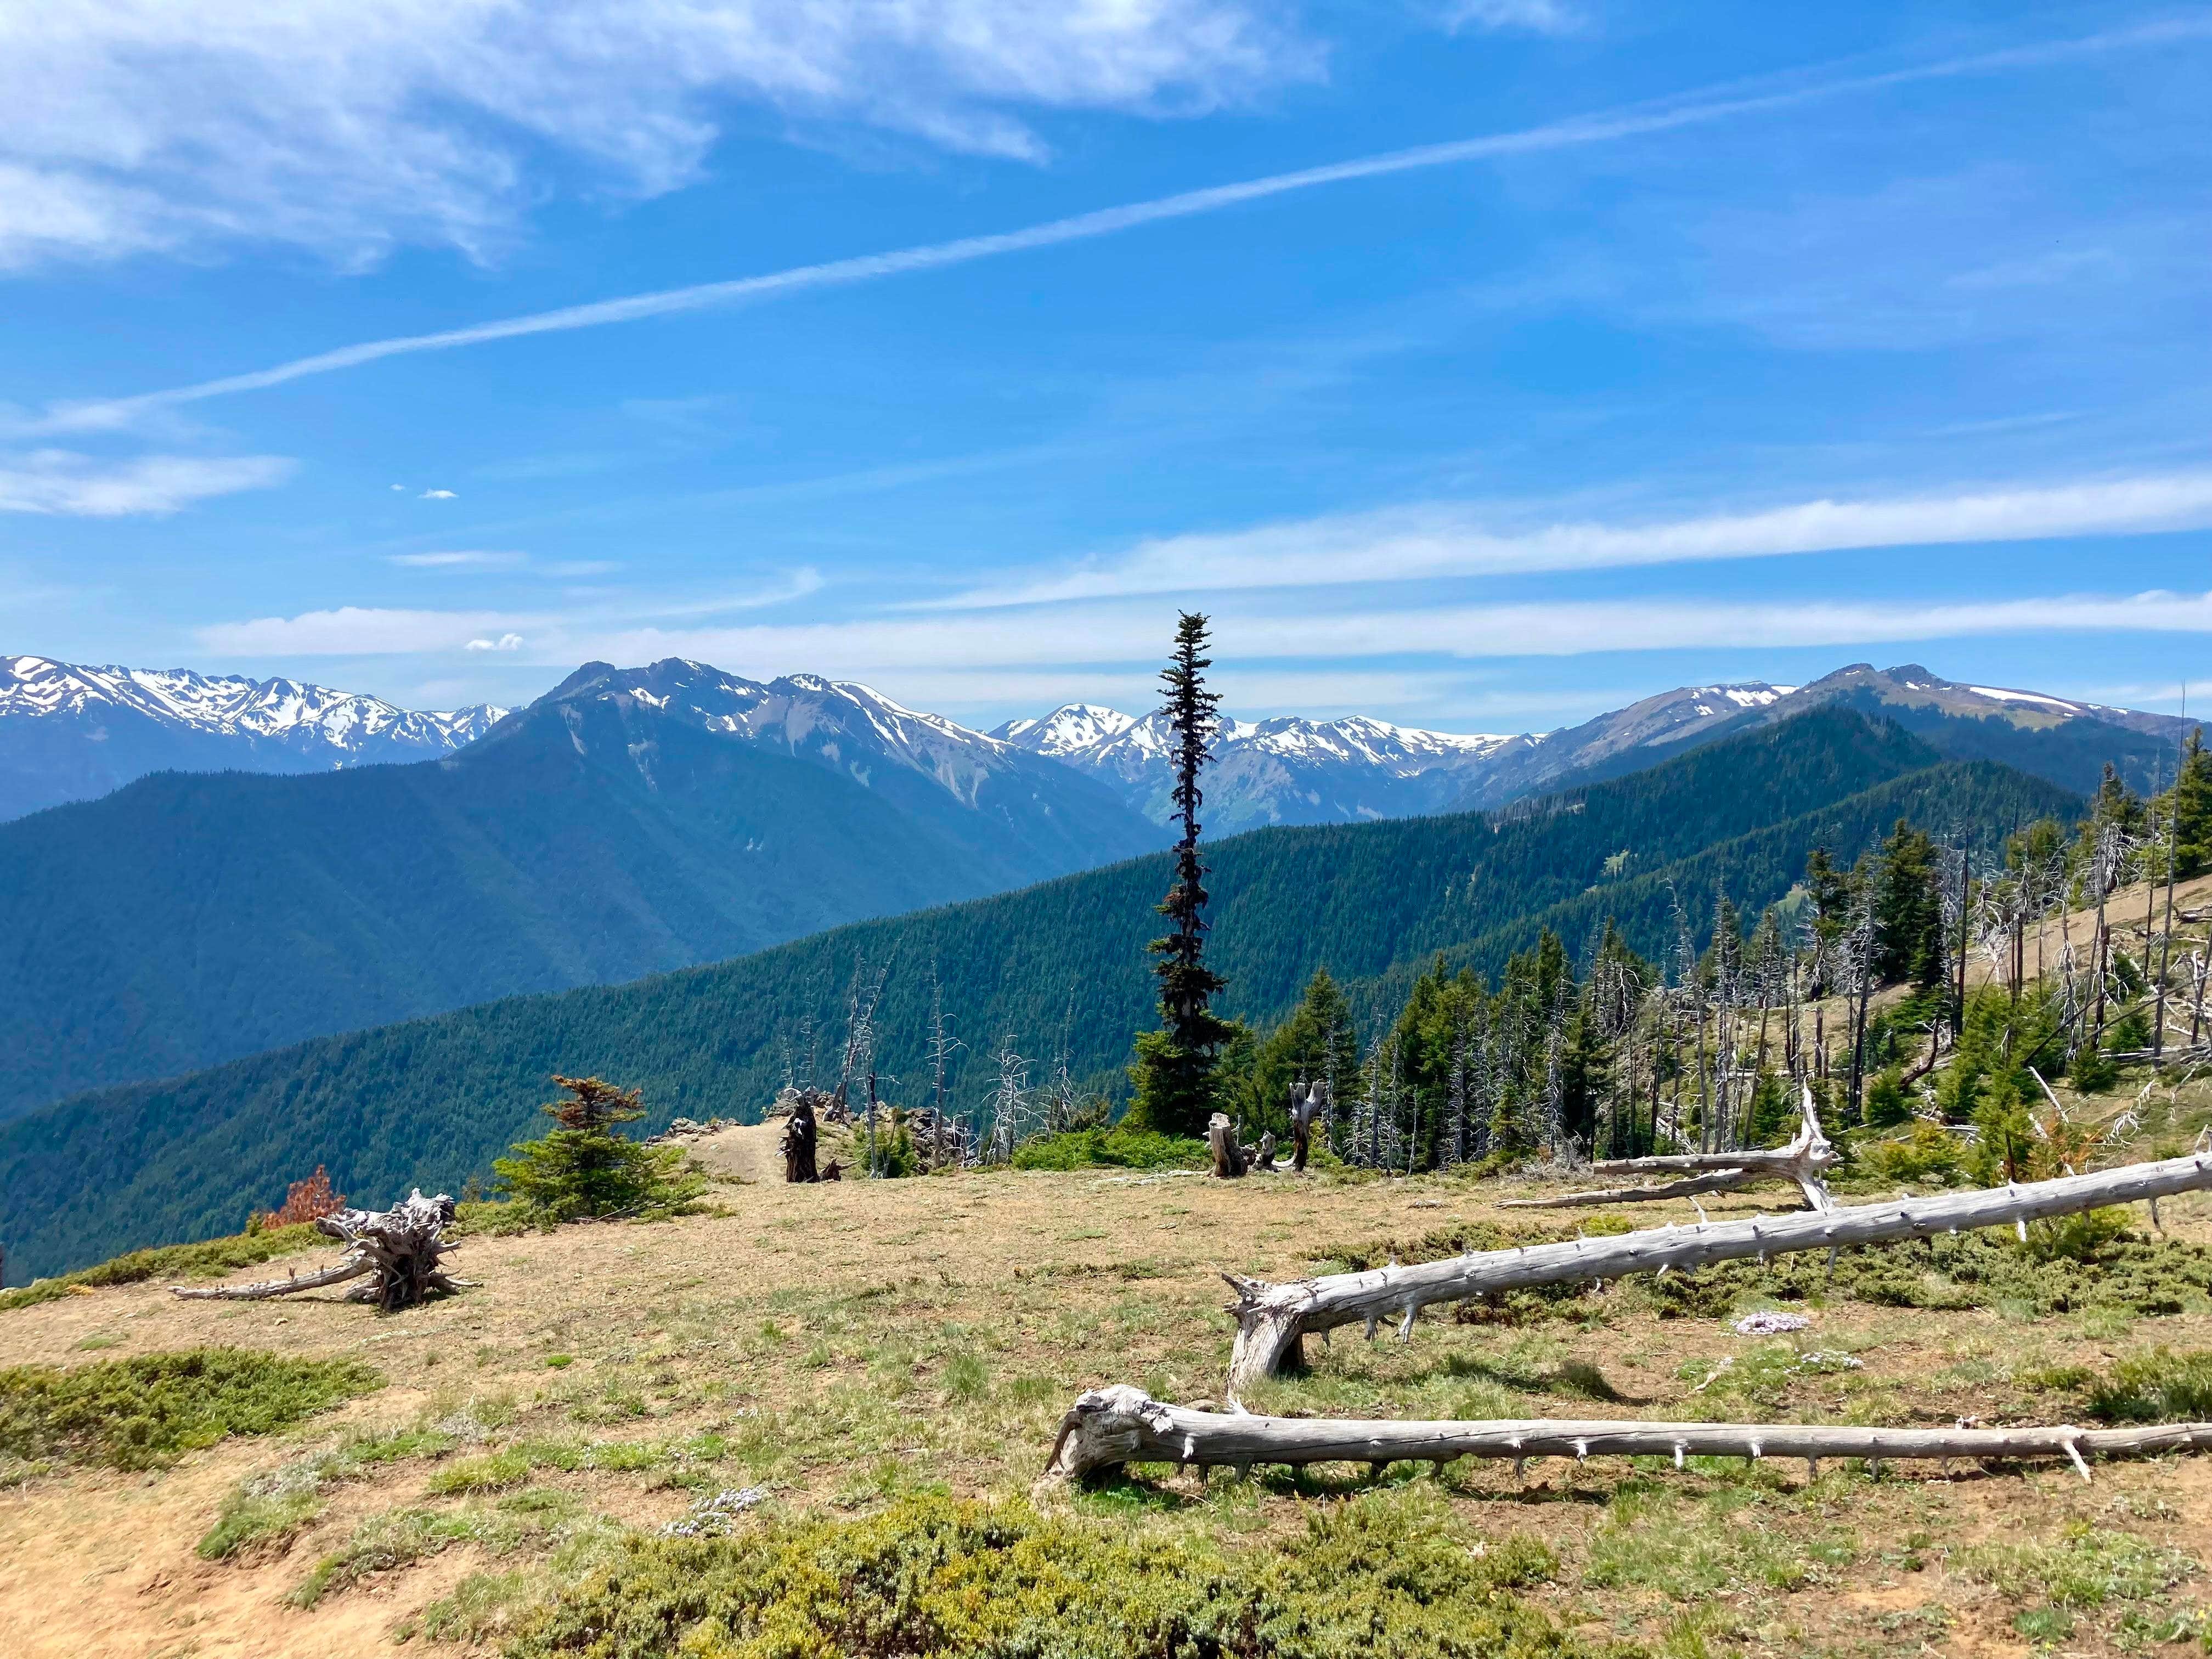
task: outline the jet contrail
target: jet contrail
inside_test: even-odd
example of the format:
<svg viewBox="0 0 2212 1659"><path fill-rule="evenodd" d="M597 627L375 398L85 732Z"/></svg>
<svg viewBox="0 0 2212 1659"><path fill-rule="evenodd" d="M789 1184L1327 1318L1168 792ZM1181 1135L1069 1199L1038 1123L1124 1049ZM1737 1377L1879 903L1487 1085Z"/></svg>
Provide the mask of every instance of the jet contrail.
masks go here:
<svg viewBox="0 0 2212 1659"><path fill-rule="evenodd" d="M1408 149L1084 213L1013 230L793 267L780 271L583 304L445 331L356 343L253 371L134 396L56 405L27 429L46 432L115 427L140 412L268 387L396 356L446 349L526 336L609 325L948 266L1101 236L1315 187L1486 159L1595 144L1699 125L1812 100L1863 94L1920 81L2030 66L2082 54L2212 34L2212 17L2197 17L1764 93L1717 97L1709 91L1517 131Z"/></svg>

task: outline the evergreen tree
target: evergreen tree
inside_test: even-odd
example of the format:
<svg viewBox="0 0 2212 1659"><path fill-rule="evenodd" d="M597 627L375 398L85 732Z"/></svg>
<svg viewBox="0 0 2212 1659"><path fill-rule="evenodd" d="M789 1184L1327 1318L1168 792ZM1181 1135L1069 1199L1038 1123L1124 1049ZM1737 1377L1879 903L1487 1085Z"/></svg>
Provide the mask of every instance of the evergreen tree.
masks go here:
<svg viewBox="0 0 2212 1659"><path fill-rule="evenodd" d="M1931 836L1901 818L1882 846L1875 876L1874 912L1875 932L1874 968L1877 979L1890 982L1910 980L1926 989L1943 985L1945 957L1939 853Z"/></svg>
<svg viewBox="0 0 2212 1659"><path fill-rule="evenodd" d="M1826 847L1816 847L1808 854L1803 885L1811 909L1810 924L1814 950L1812 994L1824 995L1838 979L1841 973L1840 950L1849 927L1853 892L1850 874L1836 865Z"/></svg>
<svg viewBox="0 0 2212 1659"><path fill-rule="evenodd" d="M1139 1127L1179 1135L1201 1136L1216 1104L1216 1056L1230 1030L1210 1005L1226 983L1203 962L1205 866L1199 855L1200 777L1218 723L1218 696L1206 685L1207 619L1203 614L1181 613L1173 654L1160 678L1167 696L1162 710L1170 721L1176 780L1171 797L1182 829L1176 850L1176 881L1157 910L1173 922L1175 931L1152 942L1162 1027L1138 1037L1131 1118Z"/></svg>
<svg viewBox="0 0 2212 1659"><path fill-rule="evenodd" d="M2171 815L2176 860L2175 878L2185 880L2212 868L2212 754L2206 751L2200 726L2192 731L2182 750L2174 787L2161 817Z"/></svg>
<svg viewBox="0 0 2212 1659"><path fill-rule="evenodd" d="M513 1156L493 1163L501 1186L538 1219L549 1224L582 1217L667 1212L696 1196L703 1187L703 1177L684 1171L685 1156L680 1148L648 1146L616 1133L615 1126L643 1117L640 1090L623 1091L595 1077L574 1079L556 1075L552 1079L569 1097L541 1108L558 1126L541 1139L513 1146Z"/></svg>
<svg viewBox="0 0 2212 1659"><path fill-rule="evenodd" d="M1340 1118L1357 1092L1361 1057L1348 1000L1325 968L1316 969L1291 1015L1260 1043L1253 1068L1254 1123L1286 1134L1290 1091L1301 1083L1325 1082L1328 1087L1333 1115Z"/></svg>

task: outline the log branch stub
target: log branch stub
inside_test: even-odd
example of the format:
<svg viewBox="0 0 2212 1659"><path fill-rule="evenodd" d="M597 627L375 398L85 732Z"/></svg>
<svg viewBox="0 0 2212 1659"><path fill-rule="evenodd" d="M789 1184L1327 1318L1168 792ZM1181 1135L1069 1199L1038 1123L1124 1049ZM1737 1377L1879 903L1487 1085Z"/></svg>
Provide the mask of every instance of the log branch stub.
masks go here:
<svg viewBox="0 0 2212 1659"><path fill-rule="evenodd" d="M1629 1274L1692 1269L1722 1261L1908 1239L2030 1221L2212 1188L2212 1152L2042 1182L1744 1221L1648 1229L1605 1238L1526 1246L1279 1284L1239 1279L1237 1300L1226 1310L1238 1323L1226 1393L1232 1401L1251 1382L1280 1370L1302 1334L1402 1314L1410 1309L1548 1284L1616 1279Z"/></svg>
<svg viewBox="0 0 2212 1659"><path fill-rule="evenodd" d="M2065 1459L2087 1478L2086 1458L2212 1449L2212 1424L2191 1423L2093 1431L2069 1425L2014 1428L1896 1429L1828 1425L1676 1423L1655 1421L1530 1419L1407 1421L1289 1418L1202 1411L1164 1404L1126 1384L1084 1393L1065 1415L1044 1475L1048 1481L1073 1480L1133 1462L1170 1462L1196 1467L1346 1462L1380 1468L1400 1460L1441 1465L1465 1456L1511 1460L1520 1469L1531 1456L1659 1455L1680 1465L1686 1455L1859 1458L1870 1460Z"/></svg>

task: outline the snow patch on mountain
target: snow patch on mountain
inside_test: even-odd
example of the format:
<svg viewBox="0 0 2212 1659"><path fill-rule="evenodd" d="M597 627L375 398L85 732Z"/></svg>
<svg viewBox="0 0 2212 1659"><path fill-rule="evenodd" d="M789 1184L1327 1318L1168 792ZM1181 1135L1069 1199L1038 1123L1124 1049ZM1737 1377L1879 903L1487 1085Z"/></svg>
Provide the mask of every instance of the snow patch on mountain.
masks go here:
<svg viewBox="0 0 2212 1659"><path fill-rule="evenodd" d="M206 676L187 670L153 670L70 664L34 655L0 656L0 719L98 714L106 710L130 711L162 725L207 734L280 739L291 747L327 750L331 765L348 764L374 739L437 754L471 742L509 711L489 704L448 711L409 711L378 698L281 678L263 680Z"/></svg>

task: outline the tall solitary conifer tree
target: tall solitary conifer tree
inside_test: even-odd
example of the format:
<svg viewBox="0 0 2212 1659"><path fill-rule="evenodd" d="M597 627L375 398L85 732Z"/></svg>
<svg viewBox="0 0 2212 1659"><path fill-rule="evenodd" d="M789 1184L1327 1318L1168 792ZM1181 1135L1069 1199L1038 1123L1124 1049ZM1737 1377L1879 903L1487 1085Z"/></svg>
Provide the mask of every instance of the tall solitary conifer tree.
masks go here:
<svg viewBox="0 0 2212 1659"><path fill-rule="evenodd" d="M1173 923L1173 932L1152 941L1162 1028L1139 1036L1132 1075L1136 1092L1129 1116L1138 1126L1178 1135L1201 1135L1215 1105L1217 1052L1231 1030L1212 1010L1211 1000L1226 985L1203 962L1205 870L1198 849L1203 797L1199 778L1218 725L1218 696L1206 687L1207 619L1203 614L1182 613L1171 660L1160 677L1166 696L1162 712L1169 718L1176 781L1171 798L1181 822L1174 884L1157 909Z"/></svg>

